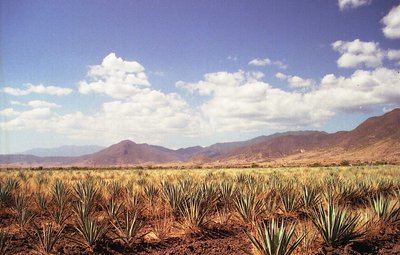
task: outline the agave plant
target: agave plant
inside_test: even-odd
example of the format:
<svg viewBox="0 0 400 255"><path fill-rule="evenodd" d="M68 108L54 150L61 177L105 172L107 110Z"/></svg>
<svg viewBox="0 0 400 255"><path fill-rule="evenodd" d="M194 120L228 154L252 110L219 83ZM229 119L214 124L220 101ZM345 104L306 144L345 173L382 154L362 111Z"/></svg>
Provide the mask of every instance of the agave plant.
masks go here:
<svg viewBox="0 0 400 255"><path fill-rule="evenodd" d="M82 218L78 217L78 221L76 226L74 226L79 235L81 236L82 240L80 239L71 238L71 240L80 245L87 248L92 251L96 245L99 240L103 237L107 230L107 226L104 222L103 224L99 223L96 219L90 216L83 216Z"/></svg>
<svg viewBox="0 0 400 255"><path fill-rule="evenodd" d="M153 207L156 200L159 194L159 190L156 185L151 184L147 184L149 185L144 186L144 192L149 202L151 207Z"/></svg>
<svg viewBox="0 0 400 255"><path fill-rule="evenodd" d="M56 243L61 239L64 228L63 226L61 227L57 230L53 227L51 223L49 224L43 224L41 230L38 226L34 225L34 229L37 237L38 238L39 246L40 251L41 251L46 254L51 254L53 250Z"/></svg>
<svg viewBox="0 0 400 255"><path fill-rule="evenodd" d="M19 227L23 229L36 215L32 213L26 208L23 208L19 211L17 211L17 223L19 226Z"/></svg>
<svg viewBox="0 0 400 255"><path fill-rule="evenodd" d="M314 225L323 239L326 244L333 247L348 243L360 237L364 234L360 229L360 215L355 216L351 215L345 208L341 208L336 205L330 202L325 210L322 205L321 205L314 211L311 218Z"/></svg>
<svg viewBox="0 0 400 255"><path fill-rule="evenodd" d="M10 242L11 238L6 232L4 229L0 231L0 255L6 255L8 250L10 246Z"/></svg>
<svg viewBox="0 0 400 255"><path fill-rule="evenodd" d="M345 204L350 203L354 204L360 201L361 196L357 187L348 183L341 182L337 182L336 185L335 197L337 202L341 204Z"/></svg>
<svg viewBox="0 0 400 255"><path fill-rule="evenodd" d="M120 203L117 201L118 199L112 196L108 201L103 207L103 210L107 212L108 215L111 220L116 219L123 204L122 202Z"/></svg>
<svg viewBox="0 0 400 255"><path fill-rule="evenodd" d="M385 197L382 193L374 198L370 201L370 205L377 218L379 222L386 225L387 224L395 224L399 222L400 222L400 207L399 207L397 202L393 202L389 197Z"/></svg>
<svg viewBox="0 0 400 255"><path fill-rule="evenodd" d="M224 206L229 207L232 202L234 197L235 197L236 192L236 188L234 184L231 182L225 181L219 184L219 200Z"/></svg>
<svg viewBox="0 0 400 255"><path fill-rule="evenodd" d="M18 213L22 211L22 210L27 208L27 200L26 196L21 193L14 195L14 200L13 209Z"/></svg>
<svg viewBox="0 0 400 255"><path fill-rule="evenodd" d="M260 215L264 212L263 201L257 197L257 195L253 192L243 192L245 193L240 193L235 197L234 202L235 207L237 212L238 212L242 219L245 223L255 223L258 219Z"/></svg>
<svg viewBox="0 0 400 255"><path fill-rule="evenodd" d="M284 190L280 192L280 196L283 207L283 211L287 213L293 213L297 211L301 208L301 201L299 196L293 190L289 189L284 189Z"/></svg>
<svg viewBox="0 0 400 255"><path fill-rule="evenodd" d="M10 200L11 196L11 188L7 184L0 182L0 206L4 204Z"/></svg>
<svg viewBox="0 0 400 255"><path fill-rule="evenodd" d="M119 181L115 181L115 180L108 184L107 189L110 194L111 194L111 198L116 198L121 197L123 189L123 186L121 182Z"/></svg>
<svg viewBox="0 0 400 255"><path fill-rule="evenodd" d="M35 194L35 201L39 209L43 212L47 209L48 202L48 198L47 197L44 193L39 192Z"/></svg>
<svg viewBox="0 0 400 255"><path fill-rule="evenodd" d="M181 214L184 221L183 223L184 227L187 227L191 232L196 233L201 232L206 222L205 220L206 216L209 212L213 206L216 200L209 197L213 197L210 190L203 190L198 188L183 202L180 208Z"/></svg>
<svg viewBox="0 0 400 255"><path fill-rule="evenodd" d="M60 207L54 208L54 210L49 210L50 215L54 222L60 226L64 224L65 222L71 215L70 211L64 206Z"/></svg>
<svg viewBox="0 0 400 255"><path fill-rule="evenodd" d="M316 189L314 188L310 188L310 187L305 185L304 187L303 185L302 201L303 205L306 210L309 210L313 208L319 204L320 200L320 196Z"/></svg>
<svg viewBox="0 0 400 255"><path fill-rule="evenodd" d="M21 185L19 181L17 179L13 178L7 178L5 184L11 192L17 190Z"/></svg>
<svg viewBox="0 0 400 255"><path fill-rule="evenodd" d="M185 195L183 190L181 186L175 185L171 183L166 182L162 182L161 187L162 185L163 196L164 200L168 203L174 214L177 215L179 214L180 210L181 203L185 200Z"/></svg>
<svg viewBox="0 0 400 255"><path fill-rule="evenodd" d="M290 255L297 247L301 243L305 236L305 233L297 237L295 235L295 225L288 225L283 220L280 224L274 220L267 226L264 222L256 224L256 234L254 235L246 233L258 254L267 255Z"/></svg>
<svg viewBox="0 0 400 255"><path fill-rule="evenodd" d="M90 206L95 204L94 203L96 199L98 194L98 190L96 186L95 185L94 181L90 180L86 180L86 181L76 183L75 187L74 185L75 196L80 202L86 204L86 206Z"/></svg>
<svg viewBox="0 0 400 255"><path fill-rule="evenodd" d="M138 217L138 213L136 211L132 213L125 209L124 214L123 221L120 221L117 217L116 222L117 223L111 222L113 226L119 239L120 239L127 244L130 244L133 239L142 228L144 226L145 222Z"/></svg>
<svg viewBox="0 0 400 255"><path fill-rule="evenodd" d="M168 214L164 209L164 212L162 216L160 215L156 217L156 219L152 225L152 229L157 238L161 240L166 238L172 230L173 222L173 220L170 214Z"/></svg>
<svg viewBox="0 0 400 255"><path fill-rule="evenodd" d="M56 180L52 188L52 195L53 199L58 207L64 207L67 203L69 198L70 192L70 191L66 185L60 180Z"/></svg>

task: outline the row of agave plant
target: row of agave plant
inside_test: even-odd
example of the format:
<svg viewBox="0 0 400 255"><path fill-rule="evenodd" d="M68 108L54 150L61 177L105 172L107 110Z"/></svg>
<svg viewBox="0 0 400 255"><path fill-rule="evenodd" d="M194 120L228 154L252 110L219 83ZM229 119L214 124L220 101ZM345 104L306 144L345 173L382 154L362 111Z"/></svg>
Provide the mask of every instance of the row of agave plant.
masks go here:
<svg viewBox="0 0 400 255"><path fill-rule="evenodd" d="M16 223L24 233L38 244L37 248L40 252L48 254L53 253L56 245L63 237L92 251L106 234L131 246L138 235L144 236L151 230L160 239L166 238L171 230L170 218L187 232L193 234L202 234L207 228L209 222L217 218L224 223L239 219L257 254L280 255L290 255L304 240L307 233L298 231L296 224L302 219L311 221L323 242L329 246L335 247L346 244L364 235L367 224L377 223L381 226L396 226L400 223L399 182L391 179L374 179L343 181L334 176L330 176L320 181L300 183L292 179L284 179L276 175L266 177L242 174L223 180L216 180L208 176L198 183L188 177L180 180L153 183L141 180L136 182L131 181L124 185L121 181L106 182L89 179L70 185L60 180L55 180L48 191L40 186L32 193L18 180L9 178L0 182L0 207L11 208ZM11 243L11 237L3 229L0 233L0 254L5 254ZM367 219L354 212L358 209L367 210L372 214ZM72 226L73 234L67 234L65 230L67 226ZM150 230L143 230L146 225Z"/></svg>

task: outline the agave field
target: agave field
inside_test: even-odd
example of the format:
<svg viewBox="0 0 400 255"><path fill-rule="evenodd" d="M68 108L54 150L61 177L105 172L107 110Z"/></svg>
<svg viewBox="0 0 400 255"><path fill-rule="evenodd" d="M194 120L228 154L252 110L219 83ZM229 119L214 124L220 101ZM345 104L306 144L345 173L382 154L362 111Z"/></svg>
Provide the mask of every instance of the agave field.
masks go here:
<svg viewBox="0 0 400 255"><path fill-rule="evenodd" d="M281 168L158 170L117 169L113 170L0 170L0 254L259 254L278 255L301 254L400 254L400 166L350 166L346 167Z"/></svg>

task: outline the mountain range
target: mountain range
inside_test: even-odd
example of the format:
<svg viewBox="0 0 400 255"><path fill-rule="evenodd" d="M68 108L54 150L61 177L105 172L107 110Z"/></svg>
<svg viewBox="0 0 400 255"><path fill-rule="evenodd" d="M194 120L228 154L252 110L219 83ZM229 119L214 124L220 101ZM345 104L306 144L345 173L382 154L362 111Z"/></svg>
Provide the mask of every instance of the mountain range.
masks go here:
<svg viewBox="0 0 400 255"><path fill-rule="evenodd" d="M72 145L65 145L60 147L52 148L37 148L31 149L20 153L18 154L31 155L41 157L73 157L85 155L94 153L99 151L105 148L106 147L95 145L80 146Z"/></svg>
<svg viewBox="0 0 400 255"><path fill-rule="evenodd" d="M206 147L198 146L174 150L159 146L144 144L138 144L132 141L125 140L94 153L82 156L46 157L19 154L9 155L0 155L0 165L28 166L35 166L39 165L48 166L86 166L105 167L134 165L155 164L178 165L182 164L189 165L197 164L218 165L235 165L254 163L273 165L290 165L327 164L339 163L344 160L352 162L384 162L400 163L400 107L380 116L369 118L351 131L341 131L334 133L329 133L317 131L299 131L280 133L267 136L261 136L250 140L237 142L219 143Z"/></svg>

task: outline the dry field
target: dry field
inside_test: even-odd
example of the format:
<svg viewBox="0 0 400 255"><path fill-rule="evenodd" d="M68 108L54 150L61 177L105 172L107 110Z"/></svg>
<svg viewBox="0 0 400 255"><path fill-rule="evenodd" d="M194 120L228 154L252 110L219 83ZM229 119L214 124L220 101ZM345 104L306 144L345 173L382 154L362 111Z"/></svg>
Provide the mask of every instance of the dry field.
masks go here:
<svg viewBox="0 0 400 255"><path fill-rule="evenodd" d="M170 170L0 170L0 254L269 254L273 255L304 254L400 254L400 166L352 166L328 168L278 168Z"/></svg>

